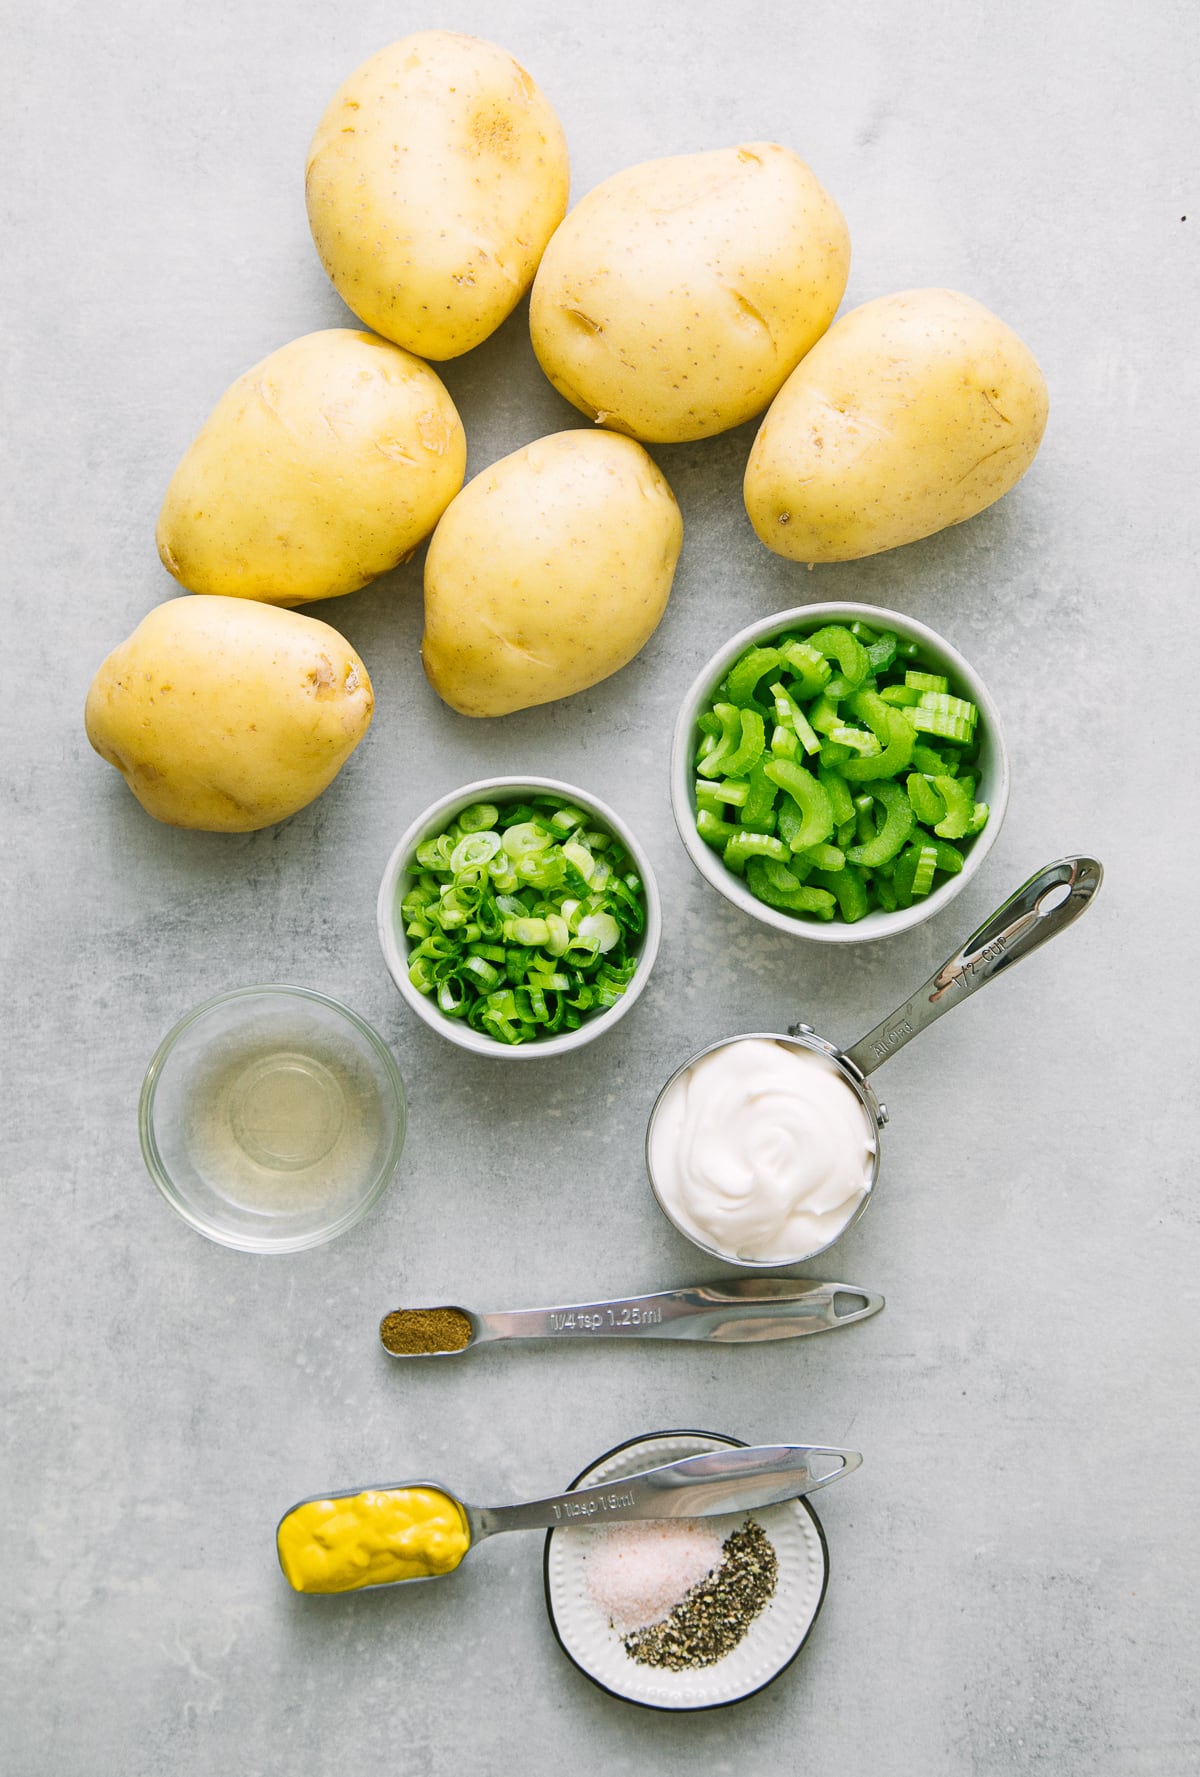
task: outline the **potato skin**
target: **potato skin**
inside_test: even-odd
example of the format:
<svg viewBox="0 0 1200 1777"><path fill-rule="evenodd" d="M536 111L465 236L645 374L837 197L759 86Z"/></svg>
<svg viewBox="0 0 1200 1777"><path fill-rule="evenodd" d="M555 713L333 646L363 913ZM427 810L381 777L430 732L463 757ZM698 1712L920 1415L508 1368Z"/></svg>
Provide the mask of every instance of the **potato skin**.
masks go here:
<svg viewBox="0 0 1200 1777"><path fill-rule="evenodd" d="M429 532L462 483L467 457L459 414L434 370L407 352L368 333L332 328L305 335L271 354L235 381L218 402L171 477L156 529L160 558L174 577L193 592L249 598L289 606L351 593L407 558Z"/></svg>
<svg viewBox="0 0 1200 1777"><path fill-rule="evenodd" d="M309 223L320 259L341 298L369 327L423 358L453 359L481 343L501 324L528 288L546 243L566 211L570 175L565 137L553 108L527 72L502 48L474 37L434 29L407 36L363 62L335 94L316 129L309 151L306 184Z"/></svg>
<svg viewBox="0 0 1200 1777"><path fill-rule="evenodd" d="M155 607L102 664L86 697L85 728L94 750L118 769L147 813L171 826L220 832L249 832L280 822L304 807L327 787L368 729L375 701L365 666L340 633L317 619L244 599L184 596Z"/></svg>
<svg viewBox="0 0 1200 1777"><path fill-rule="evenodd" d="M744 485L745 506L756 533L770 549L795 561L828 563L860 558L906 544L968 519L1002 497L1031 466L1049 413L1046 384L1032 353L1006 324L968 295L942 289L917 289L875 299L841 317L796 369L766 414L748 460Z"/></svg>
<svg viewBox="0 0 1200 1777"><path fill-rule="evenodd" d="M845 290L850 254L848 231L838 207L799 156L779 144L756 142L731 148L646 162L615 174L578 203L551 240L535 279L530 308L531 338L541 366L558 391L596 422L650 442L677 442L711 436L759 414L830 323Z"/></svg>
<svg viewBox="0 0 1200 1777"><path fill-rule="evenodd" d="M433 536L426 559L423 661L431 685L453 709L470 716L496 716L571 695L604 679L632 659L653 633L665 609L682 540L682 516L666 480L639 444L609 432L575 430L544 437L501 460L470 481L448 509Z"/></svg>

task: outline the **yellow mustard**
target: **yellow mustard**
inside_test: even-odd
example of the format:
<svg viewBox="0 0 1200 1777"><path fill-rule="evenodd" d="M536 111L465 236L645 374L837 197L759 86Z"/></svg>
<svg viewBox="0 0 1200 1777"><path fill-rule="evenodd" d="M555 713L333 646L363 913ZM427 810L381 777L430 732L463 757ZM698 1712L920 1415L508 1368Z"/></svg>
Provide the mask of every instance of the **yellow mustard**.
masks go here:
<svg viewBox="0 0 1200 1777"><path fill-rule="evenodd" d="M279 1558L285 1576L295 1590L305 1593L339 1593L373 1585L446 1573L458 1567L471 1543L465 1512L457 1500L434 1488L411 1487L360 1493L354 1496L306 1502L286 1515L277 1532Z"/></svg>

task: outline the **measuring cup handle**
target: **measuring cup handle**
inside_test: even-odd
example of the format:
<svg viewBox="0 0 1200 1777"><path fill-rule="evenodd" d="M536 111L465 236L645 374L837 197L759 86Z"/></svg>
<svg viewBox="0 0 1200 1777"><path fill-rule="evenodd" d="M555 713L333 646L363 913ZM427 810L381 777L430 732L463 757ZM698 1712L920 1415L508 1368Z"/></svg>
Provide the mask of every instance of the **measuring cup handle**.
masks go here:
<svg viewBox="0 0 1200 1777"><path fill-rule="evenodd" d="M1087 909L1101 884L1102 865L1088 857L1067 857L1041 869L975 931L963 946L902 1006L843 1053L865 1077L937 1018L1067 927Z"/></svg>

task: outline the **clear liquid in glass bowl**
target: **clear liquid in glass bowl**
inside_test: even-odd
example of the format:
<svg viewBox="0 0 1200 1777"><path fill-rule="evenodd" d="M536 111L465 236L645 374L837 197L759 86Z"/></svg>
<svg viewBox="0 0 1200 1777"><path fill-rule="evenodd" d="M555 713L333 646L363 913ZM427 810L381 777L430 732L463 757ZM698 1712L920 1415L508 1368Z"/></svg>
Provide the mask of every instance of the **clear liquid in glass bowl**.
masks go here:
<svg viewBox="0 0 1200 1777"><path fill-rule="evenodd" d="M346 1007L302 988L266 987L237 990L197 1008L165 1038L147 1074L141 1101L142 1145L148 1168L168 1201L199 1231L224 1244L255 1251L292 1251L327 1240L357 1222L377 1200L396 1169L405 1133L404 1087L392 1055L375 1032Z"/></svg>

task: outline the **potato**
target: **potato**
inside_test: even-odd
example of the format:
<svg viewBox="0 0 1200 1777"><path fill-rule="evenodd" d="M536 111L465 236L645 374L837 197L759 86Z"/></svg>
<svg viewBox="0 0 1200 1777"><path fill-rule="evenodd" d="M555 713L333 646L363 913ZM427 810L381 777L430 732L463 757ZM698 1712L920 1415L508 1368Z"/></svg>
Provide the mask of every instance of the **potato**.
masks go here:
<svg viewBox="0 0 1200 1777"><path fill-rule="evenodd" d="M294 815L327 787L368 729L373 709L373 689L362 661L337 631L316 619L251 601L219 597L179 597L155 608L101 666L86 698L86 731L94 750L118 769L147 813L172 826L223 832L251 832Z"/></svg>
<svg viewBox="0 0 1200 1777"><path fill-rule="evenodd" d="M309 334L277 350L238 379L221 398L174 472L158 519L159 557L177 580L194 592L251 598L287 606L350 593L403 561L427 535L463 482L467 447L457 411L436 373L406 351L362 331L335 328Z"/></svg>
<svg viewBox="0 0 1200 1777"><path fill-rule="evenodd" d="M415 353L440 361L476 347L502 323L528 288L546 243L566 211L569 182L567 147L556 113L529 75L502 48L473 37L433 29L404 38L365 61L334 95L317 128L309 151L306 188L310 226L319 256L340 297L368 326Z"/></svg>
<svg viewBox="0 0 1200 1777"><path fill-rule="evenodd" d="M568 696L613 674L639 651L654 631L666 606L682 539L681 513L664 478L640 444L608 432L573 431L545 437L498 461L467 484L438 524L426 558L423 660L429 681L444 700L464 715L493 716Z"/></svg>
<svg viewBox="0 0 1200 1777"><path fill-rule="evenodd" d="M829 326L846 285L850 245L842 214L805 164L791 151L775 143L758 143L648 162L622 171L596 188L575 207L550 242L535 280L529 315L533 347L544 371L559 392L597 423L648 441L674 442L707 437L743 422L764 408L805 353Z"/></svg>
<svg viewBox="0 0 1200 1777"><path fill-rule="evenodd" d="M792 374L765 417L748 460L743 489L747 511L758 537L774 552L804 563L854 560L908 543L970 518L1004 495L1028 469L1039 446L1049 412L1046 385L1034 357L1013 331L976 300L948 289L917 289L879 298L850 312L834 325Z"/></svg>

